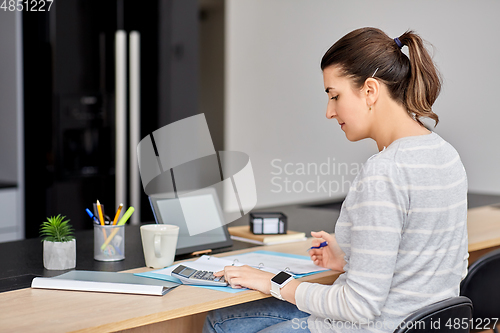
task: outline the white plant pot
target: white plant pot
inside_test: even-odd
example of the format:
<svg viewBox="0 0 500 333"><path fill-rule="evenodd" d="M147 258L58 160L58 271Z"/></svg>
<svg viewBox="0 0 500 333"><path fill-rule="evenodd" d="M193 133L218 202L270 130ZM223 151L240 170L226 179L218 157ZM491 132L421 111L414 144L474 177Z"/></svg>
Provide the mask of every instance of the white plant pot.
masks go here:
<svg viewBox="0 0 500 333"><path fill-rule="evenodd" d="M44 267L48 270L60 270L71 269L76 267L76 239L66 242L59 242L43 241L43 259Z"/></svg>

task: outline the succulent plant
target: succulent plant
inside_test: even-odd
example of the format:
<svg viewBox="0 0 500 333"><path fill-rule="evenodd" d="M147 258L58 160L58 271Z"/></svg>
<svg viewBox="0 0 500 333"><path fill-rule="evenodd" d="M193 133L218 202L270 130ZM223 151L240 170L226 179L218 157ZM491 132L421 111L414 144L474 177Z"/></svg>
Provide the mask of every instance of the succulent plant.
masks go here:
<svg viewBox="0 0 500 333"><path fill-rule="evenodd" d="M72 226L68 222L71 220L63 220L67 217L59 214L58 216L48 217L46 221L41 224L40 231L40 236L43 237L41 241L60 242L67 242L73 240L74 238Z"/></svg>

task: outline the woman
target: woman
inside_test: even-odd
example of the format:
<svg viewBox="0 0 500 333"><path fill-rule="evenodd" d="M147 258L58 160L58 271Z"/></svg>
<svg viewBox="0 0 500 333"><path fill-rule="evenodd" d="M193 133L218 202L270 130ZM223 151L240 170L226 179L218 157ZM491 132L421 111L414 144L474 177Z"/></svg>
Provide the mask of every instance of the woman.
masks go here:
<svg viewBox="0 0 500 333"><path fill-rule="evenodd" d="M285 302L273 298L223 309L208 315L204 330L208 332L254 332L264 329L269 332L309 331L316 332L392 332L411 313L427 305L459 294L459 285L467 271L467 180L465 170L455 149L438 135L425 128L420 119L425 116L438 122L438 117L431 108L440 91L441 82L434 65L419 36L410 31L393 40L377 28L363 28L351 32L340 39L324 55L321 64L324 80L325 90L328 95L327 118L336 120L351 142L371 137L377 144L379 152L369 158L356 178L343 204L335 229L335 236L323 232L312 233L314 247L327 240L329 246L309 251L314 264L330 269L345 272L330 286L292 280L281 288L280 293ZM224 275L232 287L245 287L269 294L273 275L250 267L227 267L217 275ZM401 50L404 44L409 48L409 59Z"/></svg>

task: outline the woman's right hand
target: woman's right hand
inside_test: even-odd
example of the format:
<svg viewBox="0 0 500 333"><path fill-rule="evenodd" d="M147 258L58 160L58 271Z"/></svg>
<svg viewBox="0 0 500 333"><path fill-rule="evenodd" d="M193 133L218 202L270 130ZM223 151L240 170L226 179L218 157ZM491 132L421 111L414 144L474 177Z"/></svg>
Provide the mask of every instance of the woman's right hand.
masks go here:
<svg viewBox="0 0 500 333"><path fill-rule="evenodd" d="M310 233L314 238L312 241L312 246L315 247L320 246L321 242L327 241L328 245L322 248L314 249L309 250L310 256L315 265L337 271L343 272L343 268L346 263L344 259L345 253L342 251L337 242L335 236L328 233L324 231L314 232L314 231Z"/></svg>

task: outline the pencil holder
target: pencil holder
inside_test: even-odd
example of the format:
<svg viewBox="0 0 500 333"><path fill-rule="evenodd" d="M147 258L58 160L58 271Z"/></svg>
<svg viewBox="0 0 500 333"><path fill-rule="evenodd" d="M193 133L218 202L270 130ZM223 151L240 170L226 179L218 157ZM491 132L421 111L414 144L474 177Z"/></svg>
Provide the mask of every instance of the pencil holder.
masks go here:
<svg viewBox="0 0 500 333"><path fill-rule="evenodd" d="M94 225L94 259L100 261L117 261L125 259L125 225L118 226L116 225Z"/></svg>

